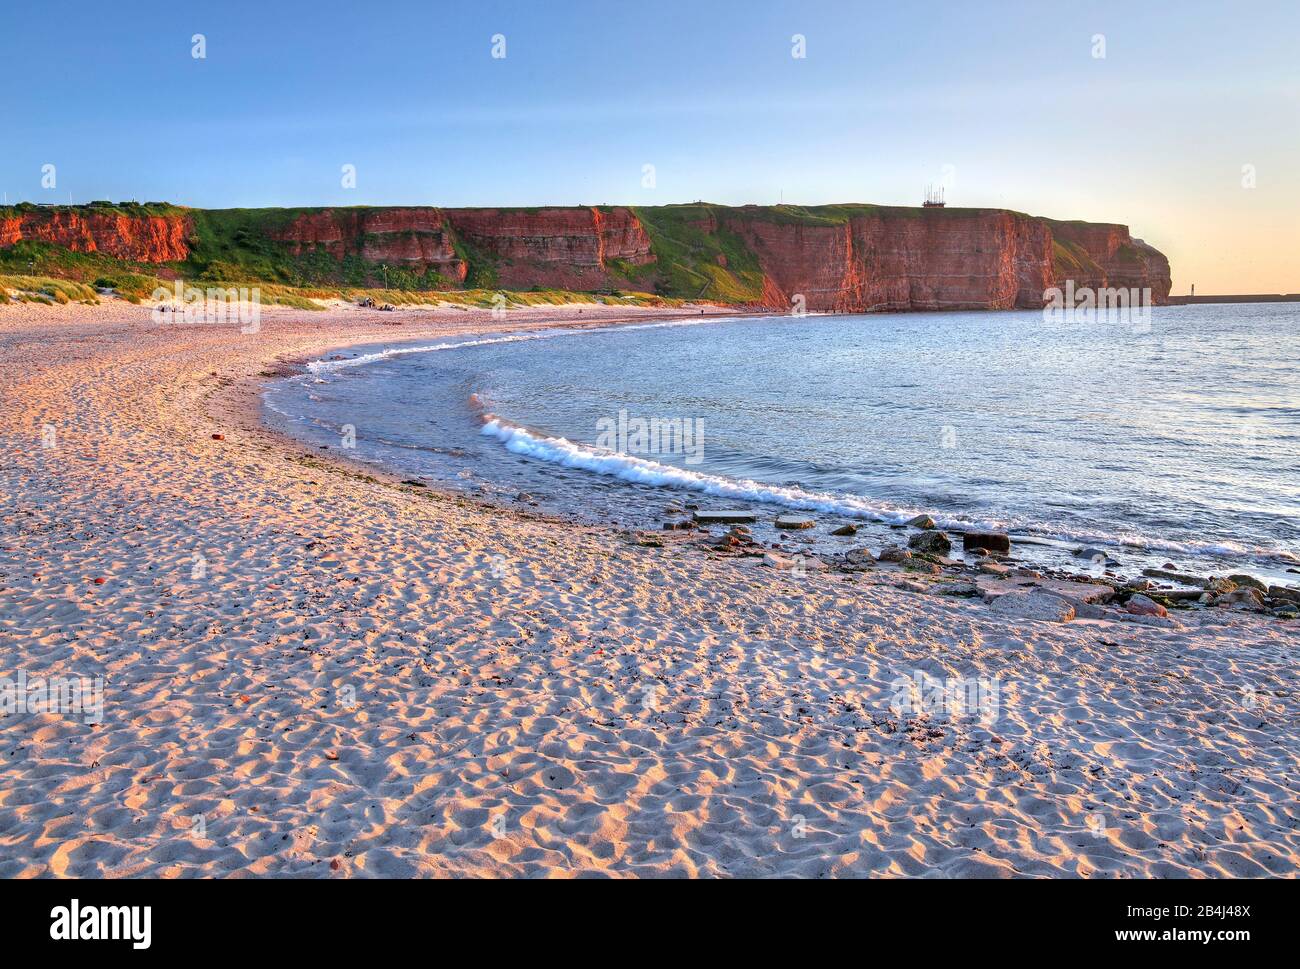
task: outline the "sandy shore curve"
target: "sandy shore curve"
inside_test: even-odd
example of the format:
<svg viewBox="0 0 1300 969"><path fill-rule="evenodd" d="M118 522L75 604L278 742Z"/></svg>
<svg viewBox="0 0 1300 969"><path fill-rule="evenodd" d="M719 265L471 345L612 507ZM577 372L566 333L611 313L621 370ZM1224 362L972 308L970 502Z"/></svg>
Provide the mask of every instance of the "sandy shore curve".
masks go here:
<svg viewBox="0 0 1300 969"><path fill-rule="evenodd" d="M3 530L0 536L0 676L103 678L103 719L17 709L0 715L0 877L581 875L734 876L1293 876L1300 867L1300 709L1294 628L1231 612L1197 614L1168 629L1123 622L1048 623L1000 618L979 602L914 594L886 576L811 571L798 577L675 542L648 548L612 527L582 527L409 486L285 439L259 422L258 381L292 361L355 344L671 315L673 311L549 307L512 310L505 325L484 311L305 312L265 307L259 334L224 326L158 326L145 309L115 302L100 306L0 306L0 404L4 405ZM991 685L993 717L893 705L901 681Z"/></svg>

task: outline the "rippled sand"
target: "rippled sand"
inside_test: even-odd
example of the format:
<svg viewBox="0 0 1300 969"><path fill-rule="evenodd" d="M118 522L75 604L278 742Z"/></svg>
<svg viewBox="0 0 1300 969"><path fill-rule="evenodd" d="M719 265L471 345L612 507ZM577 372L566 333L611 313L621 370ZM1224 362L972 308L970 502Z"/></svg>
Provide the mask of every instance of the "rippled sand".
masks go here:
<svg viewBox="0 0 1300 969"><path fill-rule="evenodd" d="M1094 621L1061 625L1000 619L980 603L913 594L878 578L812 571L800 578L676 543L644 548L618 532L526 517L374 478L275 437L258 425L254 378L280 358L313 355L350 343L502 328L483 313L266 310L260 335L223 327L157 327L140 307L96 307L0 306L4 516L0 544L0 676L72 674L106 678L103 724L64 714L14 712L0 719L0 876L243 875L908 875L1295 876L1299 855L1296 627L1227 612L1196 614L1176 630ZM893 708L898 678L997 681L995 717ZM569 320L564 309L517 310L512 326ZM42 448L43 426L54 427L54 448Z"/></svg>

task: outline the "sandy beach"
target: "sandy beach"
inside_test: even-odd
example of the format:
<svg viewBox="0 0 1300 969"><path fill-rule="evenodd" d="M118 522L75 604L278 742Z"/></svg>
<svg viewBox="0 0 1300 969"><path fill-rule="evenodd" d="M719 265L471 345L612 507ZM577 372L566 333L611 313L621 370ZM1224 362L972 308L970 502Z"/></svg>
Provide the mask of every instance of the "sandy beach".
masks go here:
<svg viewBox="0 0 1300 969"><path fill-rule="evenodd" d="M649 544L613 527L579 526L409 486L274 435L259 423L258 382L297 361L361 343L671 315L671 310L513 308L504 324L484 311L262 310L262 329L154 324L148 309L113 301L102 306L0 306L0 405L4 406L3 523L0 539L0 677L103 677L102 722L62 713L13 711L0 718L0 877L461 876L1043 876L1150 877L1295 876L1300 863L1297 625L1223 609L1180 614L1166 625L1084 618L1065 623L1012 618L978 600L936 595L892 570L787 572L754 557L727 557L673 535ZM996 700L980 712L897 706L898 682L985 683Z"/></svg>

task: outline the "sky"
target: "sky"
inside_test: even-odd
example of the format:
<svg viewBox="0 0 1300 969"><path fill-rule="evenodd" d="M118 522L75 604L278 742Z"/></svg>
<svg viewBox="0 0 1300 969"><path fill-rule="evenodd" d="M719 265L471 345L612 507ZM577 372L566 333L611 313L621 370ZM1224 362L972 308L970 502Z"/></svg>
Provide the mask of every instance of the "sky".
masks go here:
<svg viewBox="0 0 1300 969"><path fill-rule="evenodd" d="M944 184L949 206L1005 207L1044 216L1122 223L1171 258L1175 293L1300 292L1300 3L996 2L587 2L258 2L5 2L0 7L5 44L0 73L0 189L12 201L164 200L199 207L375 204L478 205L867 202L919 205L928 184ZM344 165L355 166L355 187L344 187Z"/></svg>

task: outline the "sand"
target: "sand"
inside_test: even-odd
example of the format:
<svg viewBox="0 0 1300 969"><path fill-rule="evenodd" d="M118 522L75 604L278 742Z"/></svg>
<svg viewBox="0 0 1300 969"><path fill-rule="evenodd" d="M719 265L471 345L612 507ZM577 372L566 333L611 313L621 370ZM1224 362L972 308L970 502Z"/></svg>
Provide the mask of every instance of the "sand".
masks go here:
<svg viewBox="0 0 1300 969"><path fill-rule="evenodd" d="M245 336L232 326L156 326L145 309L115 302L97 307L0 306L3 526L0 536L0 675L104 677L102 723L73 714L16 710L0 718L0 876L1199 876L1295 876L1300 855L1296 625L1225 612L1201 612L1164 629L1113 621L1038 622L997 615L981 602L921 594L887 574L771 569L759 559L719 559L687 541L646 548L613 527L579 527L402 485L278 438L258 423L257 376L286 361L357 343L503 328L481 312L263 311L263 331ZM926 677L996 685L996 703L950 710L896 702L900 681ZM529 328L572 319L573 309L512 310L507 326Z"/></svg>

